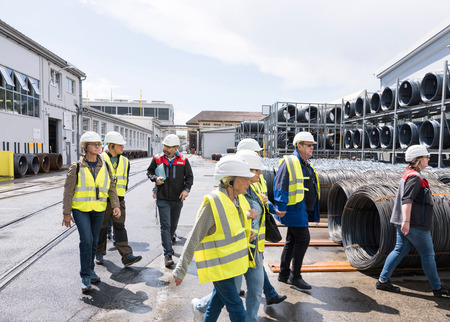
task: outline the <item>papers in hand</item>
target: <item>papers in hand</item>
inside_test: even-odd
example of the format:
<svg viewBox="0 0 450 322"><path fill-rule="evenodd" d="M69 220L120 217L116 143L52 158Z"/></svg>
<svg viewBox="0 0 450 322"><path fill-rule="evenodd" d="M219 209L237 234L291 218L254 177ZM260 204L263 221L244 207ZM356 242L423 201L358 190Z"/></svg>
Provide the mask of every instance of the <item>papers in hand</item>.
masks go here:
<svg viewBox="0 0 450 322"><path fill-rule="evenodd" d="M157 177L161 177L163 179L161 180L166 180L166 175L164 165L163 163L162 163L158 165L155 170L155 174Z"/></svg>

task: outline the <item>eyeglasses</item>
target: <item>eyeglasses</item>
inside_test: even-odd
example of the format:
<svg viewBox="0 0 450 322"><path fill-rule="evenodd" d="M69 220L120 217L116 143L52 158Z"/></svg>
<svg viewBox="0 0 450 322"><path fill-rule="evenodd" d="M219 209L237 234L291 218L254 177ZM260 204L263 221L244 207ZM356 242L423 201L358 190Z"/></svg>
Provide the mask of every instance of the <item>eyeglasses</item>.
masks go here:
<svg viewBox="0 0 450 322"><path fill-rule="evenodd" d="M314 144L309 144L303 143L302 145L312 148L310 147L314 147Z"/></svg>
<svg viewBox="0 0 450 322"><path fill-rule="evenodd" d="M102 144L100 143L90 143L88 144L96 147L101 147Z"/></svg>

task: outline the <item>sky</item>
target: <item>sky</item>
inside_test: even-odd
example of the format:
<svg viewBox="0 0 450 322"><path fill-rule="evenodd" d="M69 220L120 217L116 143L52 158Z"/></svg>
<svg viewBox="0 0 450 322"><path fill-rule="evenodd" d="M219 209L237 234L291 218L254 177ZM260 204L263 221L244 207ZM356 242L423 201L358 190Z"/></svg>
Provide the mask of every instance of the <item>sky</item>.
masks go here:
<svg viewBox="0 0 450 322"><path fill-rule="evenodd" d="M448 19L450 10L449 0L339 0L302 1L298 0L70 0L0 0L0 19L86 73L87 77L83 84L83 96L92 99L139 99L142 91L142 99L162 101L173 104L175 112L175 124L182 124L203 110L240 111L261 112L262 106L280 102L324 103L333 101L363 89L374 92L380 89L376 73Z"/></svg>

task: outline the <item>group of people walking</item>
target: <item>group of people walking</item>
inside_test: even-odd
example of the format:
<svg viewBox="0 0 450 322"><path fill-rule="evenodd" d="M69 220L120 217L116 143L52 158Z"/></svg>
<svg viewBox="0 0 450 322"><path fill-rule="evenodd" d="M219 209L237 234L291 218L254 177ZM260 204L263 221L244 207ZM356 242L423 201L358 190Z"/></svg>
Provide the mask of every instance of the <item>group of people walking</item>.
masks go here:
<svg viewBox="0 0 450 322"><path fill-rule="evenodd" d="M272 215L287 227L286 241L281 255L278 281L306 290L312 287L301 276L302 263L310 241L308 222L319 221L320 184L318 175L310 160L316 143L312 134L304 131L296 134L293 141L295 149L292 155L284 156L279 162L279 168L273 183L274 203L267 199L267 186L262 173L263 166L260 154L262 149L254 139L244 139L238 145L236 154L223 157L215 166L214 176L220 185L204 197L191 231L173 273L175 284L180 285L185 277L190 263L195 256L198 276L201 283L213 282L213 293L192 300L195 321L216 321L225 305L231 321L256 321L263 291L268 305L280 303L287 298L278 294L270 283L263 265L266 225L268 218ZM83 292L89 292L92 283L101 281L94 269L94 257L98 265L102 264L106 249L107 222L112 218L116 246L125 266L138 262L143 257L134 255L128 241L125 226L125 193L127 189L130 165L128 159L122 156L125 141L118 132L110 132L104 137L109 149L100 155L101 138L94 132L86 132L81 137L80 143L86 153L69 168L64 189L63 216L63 225L70 227L73 220L77 225L80 237L80 271ZM407 169L402 179L391 219L397 230L397 245L388 258L376 286L380 290L399 292L399 288L391 284L389 278L396 266L414 245L422 256L422 265L436 296L449 295L450 289L438 279L430 231L432 216L432 201L428 183L420 175L420 171L428 165L428 151L422 146L412 146L406 152ZM160 230L165 266L172 269L174 265L172 244L176 241L176 230L184 200L188 197L193 183L193 175L189 160L178 151L180 141L176 135L170 134L163 140L163 152L154 156L147 170L147 177L156 184L156 201L160 217ZM246 279L245 307L240 297L242 278Z"/></svg>

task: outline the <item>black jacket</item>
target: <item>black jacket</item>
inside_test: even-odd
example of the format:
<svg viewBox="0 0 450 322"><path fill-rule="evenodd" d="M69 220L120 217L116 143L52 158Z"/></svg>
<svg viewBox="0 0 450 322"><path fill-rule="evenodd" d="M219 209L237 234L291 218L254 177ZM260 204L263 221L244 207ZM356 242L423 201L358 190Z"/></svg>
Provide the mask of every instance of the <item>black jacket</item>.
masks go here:
<svg viewBox="0 0 450 322"><path fill-rule="evenodd" d="M187 158L177 152L177 153L170 167L169 162L164 154L160 153L154 156L150 165L147 170L147 175L152 182L155 182L158 176L155 175L155 170L159 163L163 163L166 175L166 179L162 185L157 186L157 199L166 200L173 200L171 201L179 200L179 196L184 189L189 192L193 183L193 171Z"/></svg>

